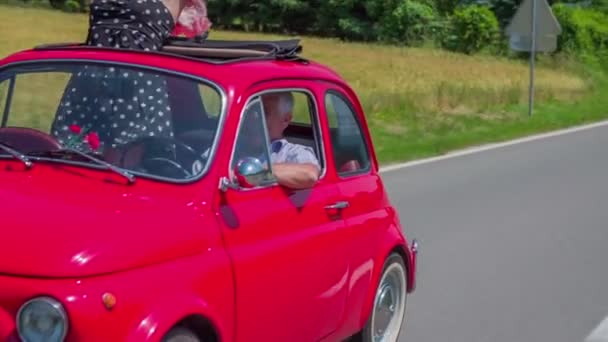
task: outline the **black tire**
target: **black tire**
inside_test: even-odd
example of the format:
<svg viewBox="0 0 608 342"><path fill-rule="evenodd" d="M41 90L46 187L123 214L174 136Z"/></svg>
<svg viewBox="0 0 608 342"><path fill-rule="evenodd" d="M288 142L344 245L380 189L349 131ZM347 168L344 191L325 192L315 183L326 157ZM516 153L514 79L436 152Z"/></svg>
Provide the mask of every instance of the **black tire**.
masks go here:
<svg viewBox="0 0 608 342"><path fill-rule="evenodd" d="M377 289L374 295L374 303L368 321L356 340L363 342L374 342L373 330L373 323L374 313L376 309L376 299L383 280L387 275L387 271L392 274L396 274L397 278L404 283L400 286L401 296L398 301L402 307L400 310L402 310L399 320L400 323L398 327L393 329L393 336L385 342L396 342L401 334L402 333L401 328L405 320L405 316L407 299L407 271L402 257L396 253L392 253L387 259L384 264L382 274L376 288Z"/></svg>
<svg viewBox="0 0 608 342"><path fill-rule="evenodd" d="M175 327L163 338L163 342L202 342L194 333L187 329L182 327Z"/></svg>

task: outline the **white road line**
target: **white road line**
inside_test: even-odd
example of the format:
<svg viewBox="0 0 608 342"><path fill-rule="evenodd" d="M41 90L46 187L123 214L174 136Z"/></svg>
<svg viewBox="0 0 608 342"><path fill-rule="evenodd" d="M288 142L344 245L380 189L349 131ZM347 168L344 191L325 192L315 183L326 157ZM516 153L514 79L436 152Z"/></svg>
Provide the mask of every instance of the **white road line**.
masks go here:
<svg viewBox="0 0 608 342"><path fill-rule="evenodd" d="M608 317L606 317L589 335L584 341L585 342L608 342Z"/></svg>
<svg viewBox="0 0 608 342"><path fill-rule="evenodd" d="M385 166L380 168L380 172L384 173L420 165L473 154L509 146L563 135L601 127L608 126L608 120L599 122L551 132L542 134L534 135L504 142L485 145L478 147L462 150L435 157L427 158L404 163Z"/></svg>

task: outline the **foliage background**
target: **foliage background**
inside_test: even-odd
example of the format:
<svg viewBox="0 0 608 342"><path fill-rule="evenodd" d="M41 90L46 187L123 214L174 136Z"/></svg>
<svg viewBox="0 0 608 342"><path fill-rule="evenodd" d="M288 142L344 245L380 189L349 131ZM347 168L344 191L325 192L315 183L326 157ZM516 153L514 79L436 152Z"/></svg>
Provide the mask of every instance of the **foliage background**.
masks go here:
<svg viewBox="0 0 608 342"><path fill-rule="evenodd" d="M504 29L523 0L207 0L209 16L213 23L213 29L248 32L313 36L327 38L336 38L343 41L370 42L408 47L419 47L424 46L467 54L481 53L519 59L529 57L525 54L509 51ZM559 37L558 48L551 56L566 55L586 63L608 65L608 0L540 0L548 2L563 29L563 34ZM47 2L57 9L69 12L87 12L89 0L0 0L0 3L20 1L25 4Z"/></svg>

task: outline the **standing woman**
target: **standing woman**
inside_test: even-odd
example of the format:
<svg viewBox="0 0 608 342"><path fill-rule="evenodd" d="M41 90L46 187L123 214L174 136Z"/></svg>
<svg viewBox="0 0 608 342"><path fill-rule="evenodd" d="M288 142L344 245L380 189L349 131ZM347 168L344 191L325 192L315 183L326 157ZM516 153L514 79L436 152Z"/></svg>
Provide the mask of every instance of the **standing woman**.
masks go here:
<svg viewBox="0 0 608 342"><path fill-rule="evenodd" d="M157 51L161 49L163 43L177 27L182 28L186 27L199 34L209 29L210 25L207 17L205 0L94 0L91 4L89 29L87 44L94 46L138 49L148 51Z"/></svg>
<svg viewBox="0 0 608 342"><path fill-rule="evenodd" d="M101 66L87 65L70 80L67 86L52 126L52 133L63 145L72 138L72 132L67 128L76 126L94 128L100 139L101 147L98 151L104 154L107 161L116 162L121 161L129 164L120 151L121 147L145 137L174 138L166 80L158 74L134 72ZM205 0L93 0L90 6L89 26L86 44L97 47L131 49L149 51L160 51L165 41L177 27L197 35L205 32L210 26L207 16ZM89 145L80 145L81 149L90 150Z"/></svg>

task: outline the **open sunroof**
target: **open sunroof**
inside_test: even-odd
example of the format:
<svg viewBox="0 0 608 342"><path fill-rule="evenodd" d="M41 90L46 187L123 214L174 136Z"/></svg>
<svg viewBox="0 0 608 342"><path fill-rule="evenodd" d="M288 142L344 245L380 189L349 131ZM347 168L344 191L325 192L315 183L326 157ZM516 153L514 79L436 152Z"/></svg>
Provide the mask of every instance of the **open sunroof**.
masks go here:
<svg viewBox="0 0 608 342"><path fill-rule="evenodd" d="M143 53L162 54L168 54L220 63L235 62L235 61L268 59L298 61L307 61L299 55L302 51L302 47L299 39L267 41L261 40L212 40L204 39L198 40L179 37L171 37L165 43L161 52L146 52L138 50L106 47L95 47L80 43L70 43L41 45L34 48L36 50L71 49L101 49L106 50L139 51Z"/></svg>

